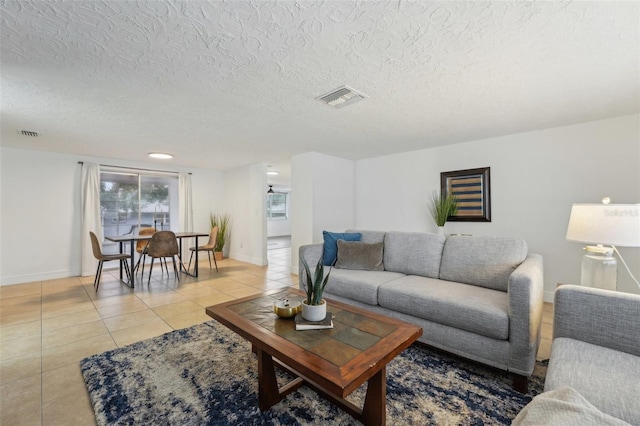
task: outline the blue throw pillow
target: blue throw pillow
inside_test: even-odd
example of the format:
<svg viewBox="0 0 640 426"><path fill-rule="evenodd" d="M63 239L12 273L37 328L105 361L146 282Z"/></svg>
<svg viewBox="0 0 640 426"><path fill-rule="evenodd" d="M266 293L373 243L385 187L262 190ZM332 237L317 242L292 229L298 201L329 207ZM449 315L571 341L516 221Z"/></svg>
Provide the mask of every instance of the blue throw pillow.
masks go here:
<svg viewBox="0 0 640 426"><path fill-rule="evenodd" d="M360 233L336 233L325 231L323 231L324 246L323 253L323 261L324 265L329 266L334 264L336 260L337 256L337 240L354 241L360 241L362 234Z"/></svg>

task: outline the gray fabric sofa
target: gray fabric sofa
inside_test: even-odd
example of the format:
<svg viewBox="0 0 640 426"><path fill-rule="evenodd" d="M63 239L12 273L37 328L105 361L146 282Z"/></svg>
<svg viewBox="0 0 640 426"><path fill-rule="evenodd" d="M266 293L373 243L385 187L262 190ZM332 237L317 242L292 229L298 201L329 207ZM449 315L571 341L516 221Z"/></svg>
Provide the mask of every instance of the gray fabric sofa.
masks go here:
<svg viewBox="0 0 640 426"><path fill-rule="evenodd" d="M554 333L544 393L533 399L514 421L514 425L557 424L564 419L570 419L571 424L619 424L625 422L640 426L640 295L631 294L571 285L560 285L555 292L554 313Z"/></svg>
<svg viewBox="0 0 640 426"><path fill-rule="evenodd" d="M526 243L521 239L483 236L451 236L423 233L364 231L346 231L362 233L362 243L383 243L383 260L384 270L378 271L331 268L330 277L324 294L325 298L337 300L377 312L415 324L423 328L422 342L455 354L516 374L515 388L522 391L526 389L526 378L532 374L540 338L540 330L543 306L543 261L540 255L528 253ZM301 246L299 254L312 268L323 255L323 243ZM305 272L300 263L300 288L304 288Z"/></svg>

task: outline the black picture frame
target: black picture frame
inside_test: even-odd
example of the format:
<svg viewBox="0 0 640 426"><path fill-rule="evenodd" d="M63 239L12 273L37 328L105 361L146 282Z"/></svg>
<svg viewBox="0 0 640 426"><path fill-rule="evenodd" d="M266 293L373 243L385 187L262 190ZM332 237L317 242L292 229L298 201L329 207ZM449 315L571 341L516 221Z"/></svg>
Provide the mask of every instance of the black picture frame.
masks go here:
<svg viewBox="0 0 640 426"><path fill-rule="evenodd" d="M449 217L447 221L486 222L491 222L490 174L490 167L479 168L445 172L441 172L441 194L445 196L452 193L458 200L459 204L457 214Z"/></svg>

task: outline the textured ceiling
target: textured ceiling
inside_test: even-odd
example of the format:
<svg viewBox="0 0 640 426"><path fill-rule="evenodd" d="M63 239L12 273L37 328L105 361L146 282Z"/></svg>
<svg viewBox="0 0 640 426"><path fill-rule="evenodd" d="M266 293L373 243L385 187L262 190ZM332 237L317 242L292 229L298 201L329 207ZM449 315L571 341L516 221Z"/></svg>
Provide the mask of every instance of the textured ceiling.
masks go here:
<svg viewBox="0 0 640 426"><path fill-rule="evenodd" d="M1 145L147 162L150 150L174 153L173 165L225 169L261 161L284 168L292 154L314 151L352 159L359 159L640 112L640 6L639 2L431 1L134 1L0 1L1 46ZM365 100L338 110L314 99L345 84L368 95ZM17 129L35 130L42 135L34 139L18 135Z"/></svg>

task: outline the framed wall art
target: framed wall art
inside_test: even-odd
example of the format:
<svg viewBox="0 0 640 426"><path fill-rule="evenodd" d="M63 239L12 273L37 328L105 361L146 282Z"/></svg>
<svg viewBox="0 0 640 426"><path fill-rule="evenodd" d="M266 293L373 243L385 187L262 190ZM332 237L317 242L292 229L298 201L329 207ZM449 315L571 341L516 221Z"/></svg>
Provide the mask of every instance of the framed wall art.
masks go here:
<svg viewBox="0 0 640 426"><path fill-rule="evenodd" d="M449 217L448 221L458 221L491 222L490 181L490 167L479 168L447 172L441 172L441 194L444 196L450 194L454 195L458 201L458 210L456 215Z"/></svg>

